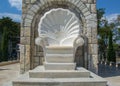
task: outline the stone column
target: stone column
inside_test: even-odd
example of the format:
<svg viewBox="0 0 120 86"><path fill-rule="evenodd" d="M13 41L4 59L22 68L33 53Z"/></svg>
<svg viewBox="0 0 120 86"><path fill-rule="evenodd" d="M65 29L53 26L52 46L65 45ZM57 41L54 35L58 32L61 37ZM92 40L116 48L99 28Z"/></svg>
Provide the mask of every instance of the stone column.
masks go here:
<svg viewBox="0 0 120 86"><path fill-rule="evenodd" d="M21 36L20 43L21 41L20 50L20 65L21 73L25 73L24 72L29 70L30 68L30 33L31 35L30 28L28 27L23 27L25 28L21 28Z"/></svg>

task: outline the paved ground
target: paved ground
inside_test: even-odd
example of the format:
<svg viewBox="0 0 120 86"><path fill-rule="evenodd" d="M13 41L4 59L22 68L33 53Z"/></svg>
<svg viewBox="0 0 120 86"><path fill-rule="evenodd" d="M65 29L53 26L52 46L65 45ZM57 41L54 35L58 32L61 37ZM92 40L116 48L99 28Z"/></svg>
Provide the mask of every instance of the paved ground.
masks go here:
<svg viewBox="0 0 120 86"><path fill-rule="evenodd" d="M99 66L99 75L105 78L105 79L109 81L110 86L120 86L120 69L119 69L114 66L110 66L101 64ZM4 84L9 82L13 80L19 76L20 74L19 75L19 70L20 66L18 62L17 64L8 65L4 66L0 66L0 86L4 85L3 84L4 82Z"/></svg>
<svg viewBox="0 0 120 86"><path fill-rule="evenodd" d="M116 65L111 65L103 64L99 64L98 67L99 71L98 69L98 75L104 78L110 82L108 83L112 85L110 86L120 86L120 67L116 67Z"/></svg>
<svg viewBox="0 0 120 86"><path fill-rule="evenodd" d="M15 79L15 78L19 76L19 70L20 66L19 63L15 63L17 64L13 64L4 66L0 66L0 86L4 85L2 84L13 80Z"/></svg>

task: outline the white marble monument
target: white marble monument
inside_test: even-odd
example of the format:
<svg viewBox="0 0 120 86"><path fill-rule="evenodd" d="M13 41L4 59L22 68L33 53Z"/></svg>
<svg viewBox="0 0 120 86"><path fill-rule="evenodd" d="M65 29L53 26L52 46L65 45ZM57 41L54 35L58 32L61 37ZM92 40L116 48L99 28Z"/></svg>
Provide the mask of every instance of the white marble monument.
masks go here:
<svg viewBox="0 0 120 86"><path fill-rule="evenodd" d="M57 69L61 70L62 69L66 70L68 69L73 70L75 69L75 65L74 60L76 50L78 46L82 46L84 44L84 40L83 39L80 35L81 35L81 26L79 21L77 17L73 13L66 9L58 8L57 9L53 9L45 13L43 17L41 19L41 23L40 21L38 29L39 35L39 37L35 40L37 45L42 46L43 48L45 59L44 66L45 64L45 69ZM70 61L67 61L68 60Z"/></svg>
<svg viewBox="0 0 120 86"><path fill-rule="evenodd" d="M105 80L89 71L81 67L76 67L76 63L74 61L75 53L77 48L84 45L84 40L81 35L82 35L81 30L81 26L77 17L70 11L66 9L60 8L56 8L58 9L52 9L44 14L44 15L41 19L38 29L39 36L36 38L35 42L38 46L42 46L43 48L45 60L43 66L39 66L34 69L35 70L30 70L29 73L24 75L17 80L15 81L13 81L13 86L106 86L107 84L106 80Z"/></svg>
<svg viewBox="0 0 120 86"><path fill-rule="evenodd" d="M21 36L20 69L20 73L26 73L17 79L18 80L13 81L13 86L105 86L107 85L107 81L102 78L91 72L89 71L97 72L98 47L97 46L97 19L96 4L96 0L22 0L22 15Z"/></svg>

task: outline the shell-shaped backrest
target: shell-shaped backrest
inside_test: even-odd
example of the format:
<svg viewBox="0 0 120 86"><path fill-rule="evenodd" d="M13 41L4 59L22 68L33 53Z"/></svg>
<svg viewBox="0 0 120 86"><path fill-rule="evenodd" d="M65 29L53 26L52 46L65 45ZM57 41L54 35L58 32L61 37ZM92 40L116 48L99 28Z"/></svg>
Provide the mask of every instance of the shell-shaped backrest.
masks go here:
<svg viewBox="0 0 120 86"><path fill-rule="evenodd" d="M49 45L73 45L73 43L75 39L80 33L80 24L79 20L74 13L66 9L58 8L56 9L52 9L44 14L44 15L41 19L39 23L38 29L39 35L40 36L42 34L44 34L46 37L48 41Z"/></svg>

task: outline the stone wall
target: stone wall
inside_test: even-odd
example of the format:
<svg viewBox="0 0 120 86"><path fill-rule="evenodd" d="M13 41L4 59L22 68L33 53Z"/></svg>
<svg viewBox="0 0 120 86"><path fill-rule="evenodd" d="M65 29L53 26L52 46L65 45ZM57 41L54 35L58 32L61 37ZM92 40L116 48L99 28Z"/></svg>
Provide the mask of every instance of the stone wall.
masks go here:
<svg viewBox="0 0 120 86"><path fill-rule="evenodd" d="M84 50L83 57L82 56L83 62L85 64L81 65L95 72L97 68L97 59L98 55L97 42L97 30L96 5L96 0L22 0L23 5L22 6L22 15L21 32L21 44L20 61L21 67L20 65L21 71L21 73L23 73L29 70L34 68L39 65L42 65L44 59L42 47L36 46L35 43L35 39L38 35L38 23L39 23L41 18L44 14L46 12L54 8L61 8L68 9L74 13L76 14L76 15L79 19L82 24L82 29L84 37L86 44L81 48L79 48L77 53L76 54L77 58L80 60L81 60L80 55L81 50ZM76 61L78 62L80 61ZM81 63L77 63L79 64Z"/></svg>

